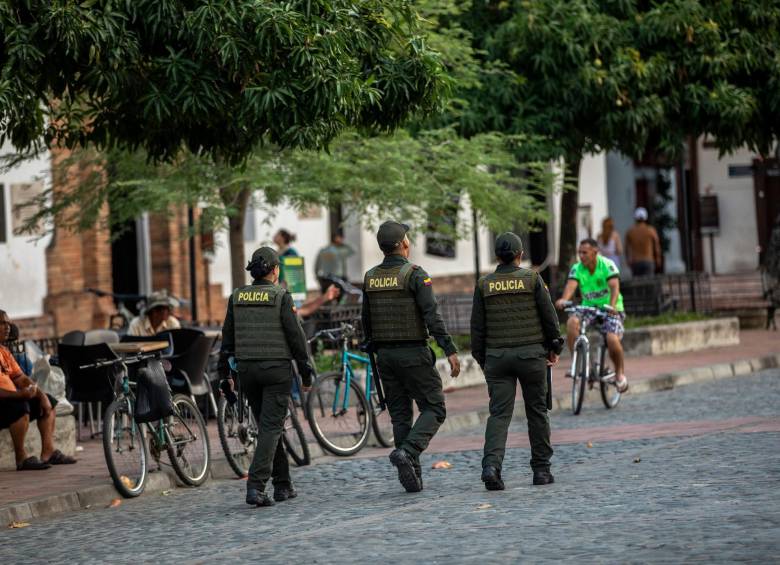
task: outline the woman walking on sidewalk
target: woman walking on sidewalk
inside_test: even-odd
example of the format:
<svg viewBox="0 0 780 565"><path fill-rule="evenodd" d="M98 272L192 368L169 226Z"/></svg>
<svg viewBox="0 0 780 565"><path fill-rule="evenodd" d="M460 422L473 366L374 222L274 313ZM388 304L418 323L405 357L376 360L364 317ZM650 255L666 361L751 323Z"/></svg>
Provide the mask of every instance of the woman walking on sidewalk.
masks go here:
<svg viewBox="0 0 780 565"><path fill-rule="evenodd" d="M553 484L554 478L550 471L550 461L553 451L550 441L550 427L547 409L547 366L556 364L563 345L557 316L546 286L536 271L519 267L523 252L522 241L516 234L508 232L499 236L495 244L495 253L500 262L494 273L482 277L475 288L471 322L472 355L485 373L490 399L490 415L486 424L482 479L487 490L504 490L505 486L501 475L509 425L512 417L518 379L522 388L532 455L530 463L533 473L533 485Z"/></svg>

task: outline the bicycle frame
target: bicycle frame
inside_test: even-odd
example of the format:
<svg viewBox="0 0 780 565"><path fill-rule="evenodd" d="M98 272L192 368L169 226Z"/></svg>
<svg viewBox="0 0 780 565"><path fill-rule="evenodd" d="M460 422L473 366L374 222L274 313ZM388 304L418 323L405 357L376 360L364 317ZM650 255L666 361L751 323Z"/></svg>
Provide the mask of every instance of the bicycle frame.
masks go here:
<svg viewBox="0 0 780 565"><path fill-rule="evenodd" d="M354 375L354 371L352 367L351 361L356 361L366 366L365 392L367 401L371 402L370 398L373 387L371 362L369 357L350 352L348 349L348 339L342 339L342 353L341 357L342 375L344 375L344 388L345 392L339 410L339 392L337 387L334 397L333 414L346 412L349 405L350 385Z"/></svg>
<svg viewBox="0 0 780 565"><path fill-rule="evenodd" d="M602 370L604 366L604 361L607 349L606 335L602 333L599 345L595 364L591 365L590 341L587 335L589 324L584 318L583 313L575 310L573 313L578 317L580 324L579 334L574 343L571 368L569 373L575 376L577 368L577 354L578 346L584 344L585 358L585 377L587 381L598 380L602 378ZM591 373L591 367L594 369Z"/></svg>

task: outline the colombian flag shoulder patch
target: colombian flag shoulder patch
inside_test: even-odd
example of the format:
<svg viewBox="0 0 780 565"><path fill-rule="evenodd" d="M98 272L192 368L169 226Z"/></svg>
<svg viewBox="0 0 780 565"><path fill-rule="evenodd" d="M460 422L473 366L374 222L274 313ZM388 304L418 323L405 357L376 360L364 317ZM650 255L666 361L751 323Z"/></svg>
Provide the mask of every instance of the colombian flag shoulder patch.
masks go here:
<svg viewBox="0 0 780 565"><path fill-rule="evenodd" d="M432 279L429 277L425 277L427 278L423 279L423 284L426 286L432 286Z"/></svg>

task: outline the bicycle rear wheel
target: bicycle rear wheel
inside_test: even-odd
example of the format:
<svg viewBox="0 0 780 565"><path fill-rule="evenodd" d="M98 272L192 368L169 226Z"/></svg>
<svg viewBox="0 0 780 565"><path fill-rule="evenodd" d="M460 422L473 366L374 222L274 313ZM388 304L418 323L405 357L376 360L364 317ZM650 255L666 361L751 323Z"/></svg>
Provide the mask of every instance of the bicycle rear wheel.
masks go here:
<svg viewBox="0 0 780 565"><path fill-rule="evenodd" d="M366 444L369 433L371 413L363 390L352 380L347 388L345 379L341 372L336 371L320 375L315 381L307 399L307 410L312 431L323 448L336 455L347 456L356 453Z"/></svg>
<svg viewBox="0 0 780 565"><path fill-rule="evenodd" d="M282 439L285 449L297 466L305 466L311 464L311 456L304 432L296 413L297 411L293 400L291 399L289 404L288 413L284 423L284 427Z"/></svg>
<svg viewBox="0 0 780 565"><path fill-rule="evenodd" d="M587 343L581 343L576 346L573 354L574 358L573 366L574 370L572 377L572 411L574 415L578 415L581 411L586 390L587 376Z"/></svg>
<svg viewBox="0 0 780 565"><path fill-rule="evenodd" d="M148 473L147 465L148 456L143 427L136 423L133 416L133 406L132 399L127 396L121 396L109 405L104 416L103 433L103 445L107 466L115 488L126 498L136 497L144 491Z"/></svg>
<svg viewBox="0 0 780 565"><path fill-rule="evenodd" d="M379 406L379 401L375 390L373 389L369 399L369 403L372 414L372 429L377 442L383 447L394 447L394 438L393 429L388 409L381 410Z"/></svg>
<svg viewBox="0 0 780 565"><path fill-rule="evenodd" d="M190 398L182 395L176 395L173 399L175 411L173 415L166 419L165 430L168 454L173 468L179 478L186 484L192 486L198 486L206 480L210 466L210 445L206 425L200 412Z"/></svg>
<svg viewBox="0 0 780 565"><path fill-rule="evenodd" d="M220 441L228 463L232 470L241 478L247 476L248 470L256 448L258 431L254 416L245 397L240 397L238 402L231 404L222 396L218 409L218 430ZM239 419L239 402L243 402L243 418Z"/></svg>

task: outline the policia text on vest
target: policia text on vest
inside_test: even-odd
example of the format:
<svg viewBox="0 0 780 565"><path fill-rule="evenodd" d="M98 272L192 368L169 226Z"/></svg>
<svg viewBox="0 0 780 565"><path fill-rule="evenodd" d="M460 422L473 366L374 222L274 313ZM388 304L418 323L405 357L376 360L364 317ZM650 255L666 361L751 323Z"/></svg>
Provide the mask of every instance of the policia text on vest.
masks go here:
<svg viewBox="0 0 780 565"><path fill-rule="evenodd" d="M384 222L377 233L377 240L385 255L384 262L365 273L362 321L369 348L375 353L378 372L384 388L386 402L393 426L395 449L390 456L391 463L397 468L399 480L407 492L419 492L423 486L419 457L446 418L446 412L441 379L435 367L435 356L426 343L429 336L433 337L449 358L453 378L460 372L457 351L440 315L433 292L431 279L423 269L409 262L410 243L406 235L409 227L396 222ZM412 401L416 403L420 413L417 420L413 421Z"/></svg>
<svg viewBox="0 0 780 565"><path fill-rule="evenodd" d="M279 261L275 252L268 247L256 250L247 268L255 279L251 285L236 289L230 297L222 332L222 343L220 359L220 373L225 377L230 375L226 367L229 356L235 357L241 388L249 402L258 426L258 443L249 469L246 503L258 506L266 506L296 496L291 480L287 457L281 438L292 386L292 360L296 361L304 387L310 386L313 372L310 365L306 340L290 294L278 285ZM274 485L273 501L264 491L269 477Z"/></svg>
<svg viewBox="0 0 780 565"><path fill-rule="evenodd" d="M541 278L535 271L518 267L522 254L522 243L515 234L507 233L497 238L496 251L502 262L493 273L481 278L474 291L471 325L472 355L483 369L488 386L490 401L490 415L486 424L482 479L489 490L501 490L505 487L501 475L509 424L512 417L518 380L522 389L532 454L530 463L534 474L534 484L546 484L553 481L550 471L550 460L553 453L550 441L550 428L547 410L547 362L556 362L562 346L558 318L548 291Z"/></svg>

